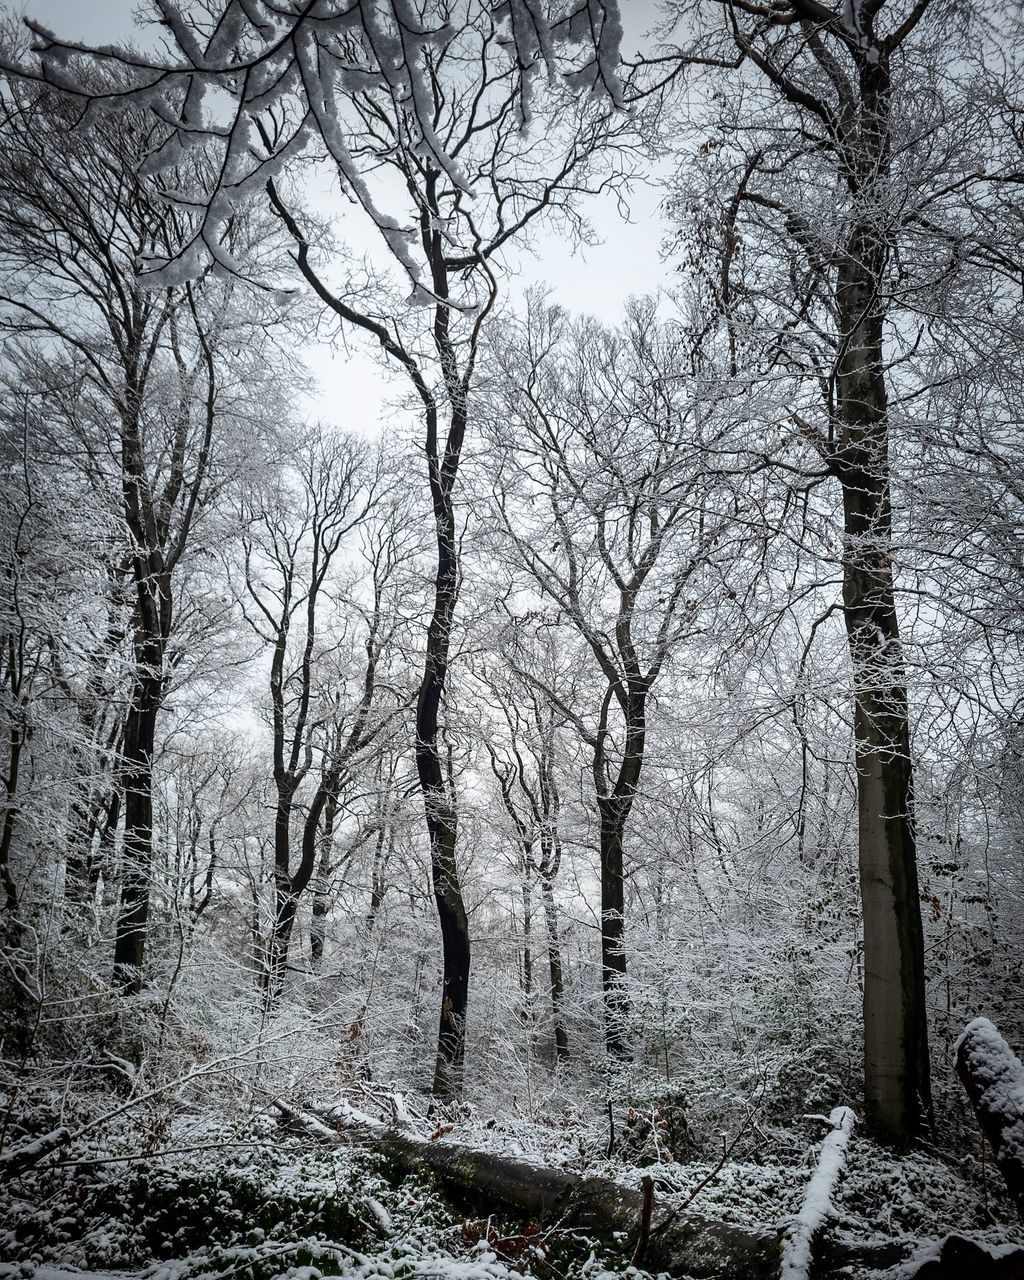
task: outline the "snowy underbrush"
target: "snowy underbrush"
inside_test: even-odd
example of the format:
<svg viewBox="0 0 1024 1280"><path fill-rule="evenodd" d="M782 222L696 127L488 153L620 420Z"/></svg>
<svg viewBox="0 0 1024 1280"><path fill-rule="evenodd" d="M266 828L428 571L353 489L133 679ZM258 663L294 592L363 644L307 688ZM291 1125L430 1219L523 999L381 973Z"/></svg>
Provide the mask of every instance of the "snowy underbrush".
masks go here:
<svg viewBox="0 0 1024 1280"><path fill-rule="evenodd" d="M711 1147L698 1158L682 1161L670 1158L663 1147L660 1160L651 1157L658 1141L641 1143L639 1134L656 1126L658 1111L625 1110L626 1124L633 1124L634 1145L617 1138L613 1156L607 1156L608 1125L598 1102L569 1108L561 1098L552 1113L529 1120L522 1116L496 1118L467 1105L441 1118L427 1116L429 1099L415 1095L399 1097L400 1124L419 1137L436 1137L494 1154L611 1178L639 1190L644 1175L654 1176L656 1200L662 1207L697 1213L742 1227L774 1229L790 1221L799 1210L827 1128L823 1114L806 1114L788 1124L761 1124L756 1112L749 1113L747 1126L720 1131L717 1156ZM970 1154L917 1150L900 1155L876 1145L856 1126L849 1144L848 1164L839 1182L830 1230L851 1244L872 1245L894 1242L908 1247L958 1231L994 1245L1024 1241L1024 1229L995 1169ZM396 1121L394 1096L364 1085L357 1095L361 1113L382 1124ZM344 1101L338 1116L350 1114L351 1102ZM330 1112L332 1105L322 1100L316 1105Z"/></svg>
<svg viewBox="0 0 1024 1280"><path fill-rule="evenodd" d="M229 1153L219 1147L222 1134L211 1131L208 1155L167 1156L130 1165L91 1165L89 1156L74 1151L61 1169L28 1175L5 1196L3 1219L9 1225L0 1237L0 1255L27 1258L32 1262L89 1269L138 1268L156 1260L193 1261L200 1270L238 1260L248 1251L252 1266L290 1252L308 1252L314 1240L342 1255L380 1239L382 1215L375 1213L373 1192L384 1187L368 1163L348 1155L333 1158L294 1148L276 1136L273 1145L260 1145L255 1134L249 1151Z"/></svg>
<svg viewBox="0 0 1024 1280"><path fill-rule="evenodd" d="M480 1218L446 1201L427 1180L393 1176L369 1147L319 1144L314 1135L284 1130L269 1107L240 1124L181 1112L164 1128L160 1154L139 1158L148 1134L129 1118L92 1140L81 1139L0 1190L0 1280L63 1280L72 1272L145 1275L146 1280L307 1280L336 1275L355 1280L413 1280L430 1275L459 1280L511 1280L517 1273L574 1280L601 1280L610 1268L622 1276L625 1263L603 1255L587 1240L492 1216ZM321 1114L399 1125L424 1137L611 1177L636 1188L644 1174L654 1175L658 1206L692 1211L739 1226L778 1228L794 1218L814 1168L825 1126L813 1118L758 1139L756 1157L641 1164L581 1151L554 1123L501 1122L465 1107L457 1122L427 1115L426 1099L366 1086L351 1095L308 1099ZM830 1232L852 1245L895 1241L912 1248L953 1231L996 1244L1024 1240L994 1176L967 1161L948 1162L922 1152L896 1157L854 1132L846 1174L839 1184Z"/></svg>
<svg viewBox="0 0 1024 1280"><path fill-rule="evenodd" d="M526 1223L470 1218L417 1178L391 1180L371 1151L340 1147L282 1129L277 1102L344 1120L394 1125L423 1140L448 1141L506 1157L640 1185L644 1174L654 1175L658 1207L689 1211L742 1227L778 1229L796 1216L826 1130L819 1116L840 1102L858 1107L848 1045L836 1049L829 1037L758 1047L758 1054L718 1055L695 1037L669 1080L639 1062L602 1081L585 1061L547 1077L526 1092L514 1076L471 1087L467 1104L444 1109L403 1081L384 1077L370 1055L343 1034L347 1008L324 1007L316 1018L289 1004L270 1020L243 1006L218 1022L213 1012L182 1018L144 997L85 1024L43 1023L38 1052L0 1082L1 1145L16 1150L62 1128L71 1138L0 1191L0 1261L16 1267L0 1274L61 1280L44 1269L145 1273L149 1280L265 1280L340 1275L356 1280L409 1280L429 1274L460 1280L506 1280L512 1272L593 1280L611 1261L584 1240L540 1232ZM942 1126L960 1154L895 1156L874 1146L856 1128L829 1230L854 1243L926 1241L960 1231L998 1244L1023 1238L995 1173L967 1154L958 1132Z"/></svg>
<svg viewBox="0 0 1024 1280"><path fill-rule="evenodd" d="M1006 1194L1000 1175L992 1168L970 1158L948 1161L919 1150L898 1156L855 1134L850 1144L846 1170L835 1198L835 1231L857 1239L919 1241L957 1232L994 1245L1024 1244L1024 1226Z"/></svg>
<svg viewBox="0 0 1024 1280"><path fill-rule="evenodd" d="M279 1280L313 1280L322 1275L364 1280L411 1280L423 1276L444 1276L456 1280L501 1280L531 1272L577 1280L598 1280L605 1264L587 1239L495 1217L475 1218L448 1206L429 1183L411 1175L392 1180L373 1152L357 1146L321 1148L267 1123L253 1126L246 1149L240 1150L237 1129L210 1127L207 1153L170 1154L132 1163L100 1158L92 1145L78 1144L64 1153L59 1167L36 1168L0 1189L0 1278L55 1280L83 1271L93 1275L134 1274L153 1280Z"/></svg>

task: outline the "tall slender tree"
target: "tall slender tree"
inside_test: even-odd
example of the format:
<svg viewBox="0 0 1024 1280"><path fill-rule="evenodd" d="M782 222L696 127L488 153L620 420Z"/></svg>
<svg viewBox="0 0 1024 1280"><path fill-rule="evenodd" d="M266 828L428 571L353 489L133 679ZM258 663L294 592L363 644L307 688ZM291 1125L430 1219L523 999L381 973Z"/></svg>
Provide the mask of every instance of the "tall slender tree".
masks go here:
<svg viewBox="0 0 1024 1280"><path fill-rule="evenodd" d="M944 0L881 0L844 7L808 0L736 6L714 0L674 3L681 38L654 74L691 80L702 73L717 83L715 99L684 122L701 130L704 144L681 173L675 209L688 270L696 260L691 248L718 245L718 265L708 283L713 317L727 328L733 359L785 391L776 409L786 424L768 441L752 423L748 464L763 467L776 460L785 481L835 485L841 514L842 605L852 672L864 958L864 1077L868 1123L880 1137L904 1143L920 1132L932 1111L907 671L901 632L894 525L894 431L914 416L934 353L928 333L969 257L969 197L998 179L993 152L984 153L989 129L964 87L972 73L951 72L946 45L962 13ZM980 10L968 23L983 44L988 40Z"/></svg>

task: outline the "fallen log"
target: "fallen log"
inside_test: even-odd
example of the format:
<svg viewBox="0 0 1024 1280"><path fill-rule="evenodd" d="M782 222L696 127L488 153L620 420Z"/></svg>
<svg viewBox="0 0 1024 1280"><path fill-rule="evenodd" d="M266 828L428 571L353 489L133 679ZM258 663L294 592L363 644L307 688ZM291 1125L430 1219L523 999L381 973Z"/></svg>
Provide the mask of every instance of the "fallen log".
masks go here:
<svg viewBox="0 0 1024 1280"><path fill-rule="evenodd" d="M995 1027L987 1018L977 1018L969 1024L957 1042L956 1049L957 1073L967 1092L983 1132L993 1150L995 1162L1020 1213L1024 1216L1024 1067Z"/></svg>
<svg viewBox="0 0 1024 1280"><path fill-rule="evenodd" d="M455 1199L468 1207L483 1206L488 1213L497 1208L547 1227L572 1231L611 1247L628 1263L640 1238L644 1217L644 1195L607 1178L583 1176L494 1155L444 1141L427 1141L385 1126L326 1115L303 1113L275 1100L275 1107L291 1122L320 1137L340 1143L357 1138L376 1149L396 1173L418 1172L436 1180ZM699 1280L773 1280L779 1272L780 1246L777 1231L738 1226L690 1212L653 1205L643 1255L647 1269Z"/></svg>
<svg viewBox="0 0 1024 1280"><path fill-rule="evenodd" d="M816 1236L832 1212L832 1195L846 1164L846 1150L855 1120L854 1112L846 1107L837 1107L829 1116L831 1130L823 1141L815 1170L807 1186L799 1213L784 1235L780 1280L809 1280L812 1266L812 1252Z"/></svg>

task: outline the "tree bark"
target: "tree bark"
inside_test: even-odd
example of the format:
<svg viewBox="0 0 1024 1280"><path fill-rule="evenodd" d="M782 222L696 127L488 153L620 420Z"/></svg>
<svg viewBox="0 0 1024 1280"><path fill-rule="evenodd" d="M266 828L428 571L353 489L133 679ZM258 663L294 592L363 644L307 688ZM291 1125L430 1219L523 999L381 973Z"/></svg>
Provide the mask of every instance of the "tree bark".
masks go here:
<svg viewBox="0 0 1024 1280"><path fill-rule="evenodd" d="M11 854L18 811L18 791L21 755L25 738L25 728L15 720L11 727L8 746L7 775L5 782L5 798L2 828L0 832L0 882L3 888L6 917L5 926L11 937L17 934L19 926L19 909L18 892L11 865Z"/></svg>
<svg viewBox="0 0 1024 1280"><path fill-rule="evenodd" d="M332 870L331 863L334 825L338 806L338 797L335 791L329 795L324 811L324 824L321 839L321 849L315 881L311 911L310 936L310 957L312 971L316 974L322 973L327 917L330 909L329 884Z"/></svg>
<svg viewBox="0 0 1024 1280"><path fill-rule="evenodd" d="M563 980L557 912L550 875L541 873L541 890L547 936L549 979L556 1058L560 1062L568 1061L570 1055L568 1039L564 1016Z"/></svg>
<svg viewBox="0 0 1024 1280"><path fill-rule="evenodd" d="M628 1027L629 1003L626 983L624 845L625 830L637 792L643 765L646 730L646 693L636 687L640 680L639 674L634 672L626 697L620 698L625 725L625 746L613 788L607 788L604 778L603 730L594 762L594 777L598 792L601 911L602 984L604 1000L606 1049L611 1057L622 1059L630 1055Z"/></svg>
<svg viewBox="0 0 1024 1280"><path fill-rule="evenodd" d="M907 690L896 611L892 564L888 409L883 344L886 249L874 220L863 218L852 232L837 274L836 303L841 343L836 374L842 442L831 463L841 483L844 515L843 602L854 681L859 833L859 864L864 936L864 1064L866 1121L877 1137L899 1144L908 1142L930 1121L931 1107L922 928L917 870ZM859 151L860 169L849 176L858 202L871 208L871 196L888 169L889 80L885 56L861 61L862 136Z"/></svg>
<svg viewBox="0 0 1024 1280"><path fill-rule="evenodd" d="M619 796L614 795L598 799L601 906L601 949L606 1048L610 1056L621 1058L628 1055L628 1040L626 1024L628 1017L628 998L626 988L626 957L624 947L624 869L623 838L628 806L624 806Z"/></svg>
<svg viewBox="0 0 1024 1280"><path fill-rule="evenodd" d="M147 936L152 870L153 806L153 760L157 722L163 694L162 663L162 642L148 638L144 648L146 668L138 679L126 720L123 756L124 834L120 908L116 931L113 964L115 983L126 996L141 990Z"/></svg>
<svg viewBox="0 0 1024 1280"><path fill-rule="evenodd" d="M530 868L528 860L523 861L521 891L523 914L522 984L525 1001L525 1010L528 1017L532 1008L534 991L532 939L532 898L530 888Z"/></svg>
<svg viewBox="0 0 1024 1280"><path fill-rule="evenodd" d="M276 778L277 797L274 826L274 865L275 909L269 942L266 968L264 974L264 996L266 1007L271 1008L280 997L284 984L290 940L297 907L297 897L290 869L291 853L291 818L295 788L295 782L289 774Z"/></svg>
<svg viewBox="0 0 1024 1280"><path fill-rule="evenodd" d="M417 699L415 754L430 844L432 884L442 939L442 986L436 1059L432 1090L441 1100L457 1099L462 1093L471 952L468 923L457 862L457 812L454 793L444 772L438 743L440 705L448 673L450 638L458 591L458 556L452 495L466 426L465 387L453 386L449 375L450 393L454 392L452 421L443 455L439 457L436 408L427 405L427 462L437 545L437 565L432 613L427 633L424 668ZM443 359L454 360L448 337L448 307L439 305L435 313L435 338ZM431 257L435 267L434 288L440 298L448 296L440 243Z"/></svg>

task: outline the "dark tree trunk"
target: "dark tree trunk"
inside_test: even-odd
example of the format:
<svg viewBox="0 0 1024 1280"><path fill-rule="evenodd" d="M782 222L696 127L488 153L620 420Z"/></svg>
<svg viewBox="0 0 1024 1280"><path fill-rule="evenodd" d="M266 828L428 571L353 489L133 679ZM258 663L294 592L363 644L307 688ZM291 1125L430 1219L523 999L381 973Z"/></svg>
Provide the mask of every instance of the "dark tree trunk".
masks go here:
<svg viewBox="0 0 1024 1280"><path fill-rule="evenodd" d="M458 568L454 516L450 487L443 484L434 457L430 461L438 559L433 610L427 634L425 664L417 703L416 726L416 759L430 841L432 882L442 938L442 995L433 1091L440 1099L449 1100L461 1097L465 1049L465 1024L468 1002L470 951L468 923L457 864L457 814L454 798L444 774L438 743L440 704L447 675L450 635L457 595Z"/></svg>
<svg viewBox="0 0 1024 1280"><path fill-rule="evenodd" d="M287 962L298 903L297 895L284 895L277 893L276 898L276 915L271 935L264 983L265 1005L268 1010L275 1006L283 991L287 970Z"/></svg>
<svg viewBox="0 0 1024 1280"><path fill-rule="evenodd" d="M646 731L646 689L636 673L623 706L626 744L613 788L604 790L602 752L595 760L595 779L599 788L598 800L600 849L602 978L605 1012L606 1047L609 1055L621 1059L629 1056L630 1050L628 1030L629 1004L626 984L624 842L625 832L637 792L643 765Z"/></svg>
<svg viewBox="0 0 1024 1280"><path fill-rule="evenodd" d="M78 904L88 903L94 899L103 867L103 856L111 834L120 819L121 795L118 785L106 794L83 792L81 797L72 807L65 871L64 897L66 901ZM118 753L123 752L123 742Z"/></svg>
<svg viewBox="0 0 1024 1280"><path fill-rule="evenodd" d="M630 805L624 805L621 798L613 794L598 800L600 831L601 945L606 1048L610 1055L620 1058L628 1055L627 1021L628 1017L628 998L626 988L626 956L624 948L624 868L623 845L624 828Z"/></svg>
<svg viewBox="0 0 1024 1280"><path fill-rule="evenodd" d="M147 936L152 872L153 830L153 760L157 722L163 694L162 665L162 643L149 639L144 649L148 665L137 681L126 719L123 755L124 834L120 905L114 948L114 980L125 995L135 994L141 989Z"/></svg>
<svg viewBox="0 0 1024 1280"><path fill-rule="evenodd" d="M897 619L892 565L888 407L883 352L885 246L873 221L854 227L837 275L836 298L841 344L836 373L841 441L831 465L841 481L844 517L843 602L855 688L855 753L858 783L859 861L864 941L864 1064L866 1121L876 1136L898 1144L911 1140L931 1116L922 924L916 860L912 770L906 684ZM850 178L861 200L886 171L889 75L883 61L864 61L861 76L864 146L871 168Z"/></svg>
<svg viewBox="0 0 1024 1280"><path fill-rule="evenodd" d="M266 185L272 204L299 245L298 266L319 297L344 320L376 336L386 354L405 370L424 410L425 450L438 553L433 606L426 639L424 667L417 698L415 754L430 844L432 883L442 938L443 965L442 998L433 1089L442 1100L461 1094L470 960L469 930L456 859L457 815L453 794L446 785L438 747L439 712L448 670L450 634L458 590L458 557L452 496L467 426L468 400L482 325L494 300L494 293L477 314L461 360L450 331L448 247L438 222L441 212L437 196L439 172L428 169L409 176L417 185L422 179L419 229L435 299L432 338L451 417L443 450L439 442L439 401L414 358L401 344L390 327L356 311L332 295L308 263L308 245L291 213L280 199L272 181Z"/></svg>
<svg viewBox="0 0 1024 1280"><path fill-rule="evenodd" d="M269 1009L276 1003L282 993L285 979L289 947L297 906L297 895L290 870L291 852L291 820L295 790L295 783L289 775L276 778L277 795L274 826L274 867L275 907L274 918L268 942L267 961L263 976L265 1006Z"/></svg>
<svg viewBox="0 0 1024 1280"><path fill-rule="evenodd" d="M17 934L19 926L19 909L18 892L11 865L11 854L18 811L18 791L21 756L24 742L24 730L20 724L16 723L11 726L8 748L8 763L6 783L6 794L2 827L0 831L0 882L3 888L6 918L5 931L11 938Z"/></svg>
<svg viewBox="0 0 1024 1280"><path fill-rule="evenodd" d="M323 775L304 820L299 865L293 875L290 871L291 855L291 821L296 783L290 774L278 783L278 803L275 821L275 918L264 980L265 1000L268 1010L276 1003L282 993L286 974L289 949L300 898L310 884L317 861L321 816L326 814L323 838L327 843L324 849L329 860L338 803L339 772L335 768Z"/></svg>
<svg viewBox="0 0 1024 1280"><path fill-rule="evenodd" d="M531 1012L534 990L532 942L532 902L529 879L529 863L525 862L522 871L523 938L522 983L527 1015Z"/></svg>
<svg viewBox="0 0 1024 1280"><path fill-rule="evenodd" d="M312 971L316 974L322 973L326 931L326 922L330 907L329 887L332 869L331 864L334 826L338 807L338 796L336 790L329 795L324 808L324 824L321 839L320 855L314 884L310 928L310 955Z"/></svg>
<svg viewBox="0 0 1024 1280"><path fill-rule="evenodd" d="M551 877L541 872L541 890L546 929L549 978L556 1057L559 1062L568 1061L570 1054L564 1015L563 980L557 913Z"/></svg>
<svg viewBox="0 0 1024 1280"><path fill-rule="evenodd" d="M126 633L118 621L112 621L108 627L103 644L93 659L94 667L80 712L81 727L89 742L89 754L102 769L110 769L112 777L106 785L96 786L93 780L83 779L75 783L70 806L64 889L65 901L81 906L94 900L103 866L103 857L110 832L119 821L121 802L119 763L123 754L125 728L123 714L116 713L108 720L105 708L112 702L112 689L107 670L111 656L118 648ZM63 678L59 659L54 657L54 667L70 698L75 699L73 691ZM112 579L111 592L115 590L117 579Z"/></svg>
<svg viewBox="0 0 1024 1280"><path fill-rule="evenodd" d="M364 927L365 937L368 945L372 937L379 911L383 902L385 890L384 872L387 855L386 848L390 853L390 846L393 839L386 822L382 821L377 833L371 872L371 890L369 904Z"/></svg>

